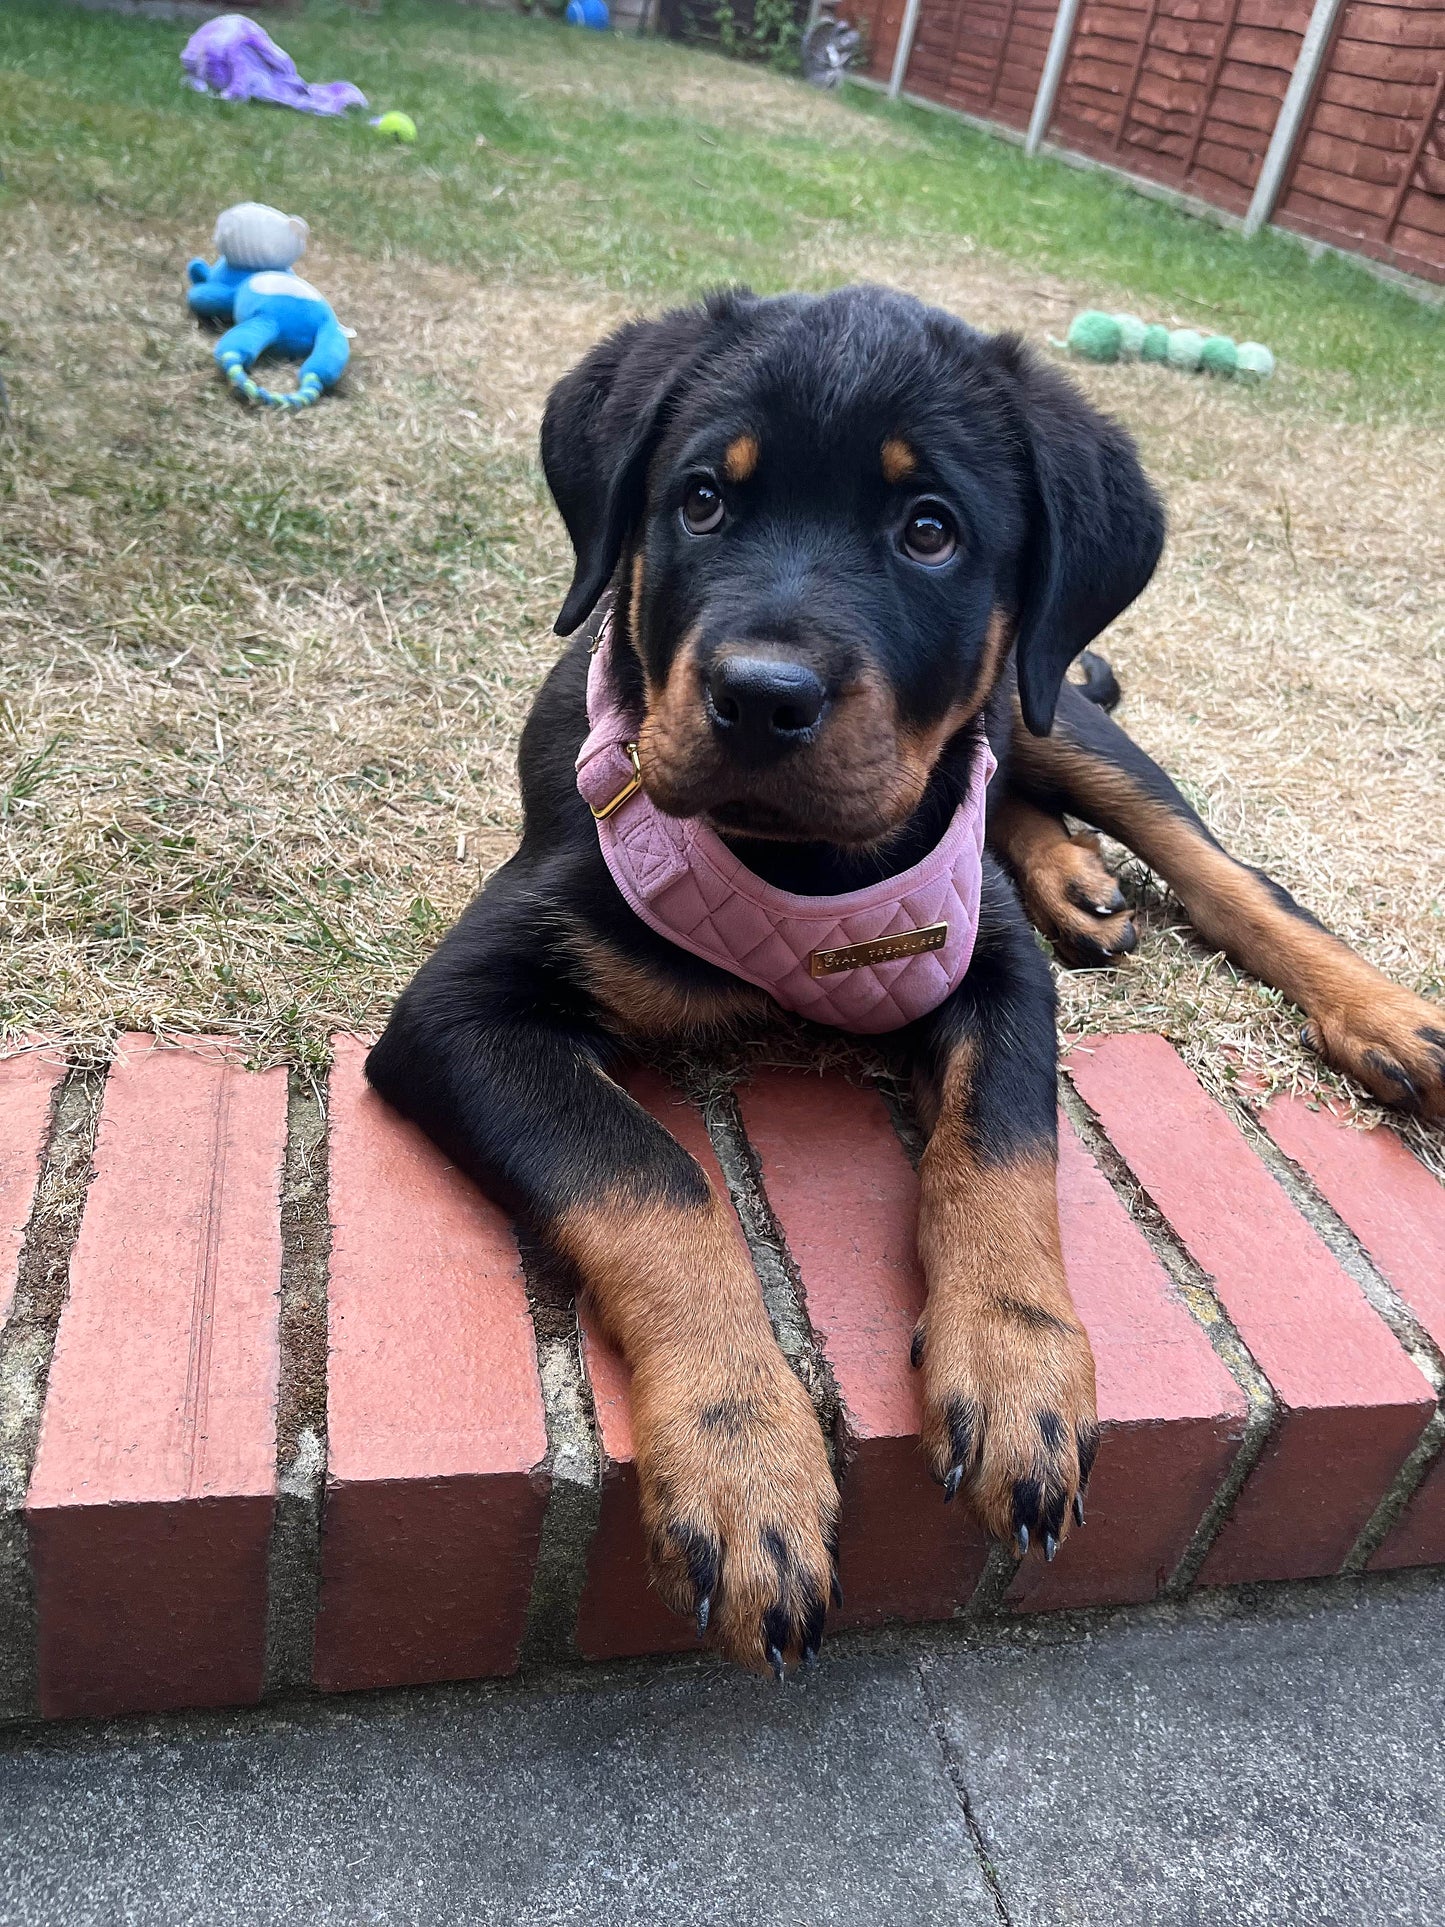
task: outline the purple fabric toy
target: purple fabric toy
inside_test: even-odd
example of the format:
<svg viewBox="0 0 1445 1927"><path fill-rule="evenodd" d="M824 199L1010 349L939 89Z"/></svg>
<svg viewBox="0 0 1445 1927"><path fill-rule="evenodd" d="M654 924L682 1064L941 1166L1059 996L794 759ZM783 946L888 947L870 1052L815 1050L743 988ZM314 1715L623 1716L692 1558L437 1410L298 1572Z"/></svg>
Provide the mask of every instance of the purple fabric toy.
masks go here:
<svg viewBox="0 0 1445 1927"><path fill-rule="evenodd" d="M292 59L255 23L241 14L227 14L206 22L193 34L180 55L189 85L202 93L214 93L227 100L257 99L324 116L339 116L352 106L367 107L367 99L356 86L343 81L309 85L301 78Z"/></svg>

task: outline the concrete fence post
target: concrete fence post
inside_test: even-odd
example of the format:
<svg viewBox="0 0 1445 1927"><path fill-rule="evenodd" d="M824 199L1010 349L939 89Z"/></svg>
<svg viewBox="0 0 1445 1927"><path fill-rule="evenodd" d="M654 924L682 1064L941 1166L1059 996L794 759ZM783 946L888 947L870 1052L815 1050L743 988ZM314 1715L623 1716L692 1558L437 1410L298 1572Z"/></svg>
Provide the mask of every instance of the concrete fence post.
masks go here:
<svg viewBox="0 0 1445 1927"><path fill-rule="evenodd" d="M1316 1L1242 228L1245 236L1253 236L1270 220L1275 208L1309 108L1320 67L1329 46L1342 0Z"/></svg>
<svg viewBox="0 0 1445 1927"><path fill-rule="evenodd" d="M906 0L905 12L901 23L887 92L890 99L897 99L901 92L909 62L921 8L922 0Z"/></svg>
<svg viewBox="0 0 1445 1927"><path fill-rule="evenodd" d="M1074 32L1080 0L1061 0L1054 26L1045 64L1034 103L1025 145L1025 155L1032 156L1037 153L1047 133Z"/></svg>

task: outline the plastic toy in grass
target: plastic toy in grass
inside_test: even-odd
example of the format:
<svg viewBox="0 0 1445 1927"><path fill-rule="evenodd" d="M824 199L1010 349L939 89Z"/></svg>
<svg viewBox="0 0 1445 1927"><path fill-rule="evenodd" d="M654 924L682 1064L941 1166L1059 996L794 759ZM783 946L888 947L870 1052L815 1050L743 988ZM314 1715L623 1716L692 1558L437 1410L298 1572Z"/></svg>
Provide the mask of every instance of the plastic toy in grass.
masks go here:
<svg viewBox="0 0 1445 1927"><path fill-rule="evenodd" d="M605 32L610 27L610 12L605 0L568 0L563 17L568 24Z"/></svg>
<svg viewBox="0 0 1445 1927"><path fill-rule="evenodd" d="M196 315L234 322L215 345L214 358L233 388L248 400L293 411L312 404L339 379L349 360L349 337L318 290L290 270L306 247L309 231L305 222L260 203L242 203L225 210L217 220L213 241L221 253L214 265L197 258L188 263L188 305ZM268 350L303 358L295 391L278 395L253 380L252 365Z"/></svg>
<svg viewBox="0 0 1445 1927"><path fill-rule="evenodd" d="M392 110L370 120L369 125L384 137L388 137L399 143L408 144L414 143L417 137L416 125L410 116L398 110Z"/></svg>
<svg viewBox="0 0 1445 1927"><path fill-rule="evenodd" d="M1203 370L1214 375L1264 381L1274 375L1275 359L1269 348L1255 342L1236 343L1225 335L1205 335L1193 329L1170 330L1159 324L1145 324L1138 316L1086 310L1074 317L1065 342L1054 342L1082 359L1103 364L1138 359L1192 371Z"/></svg>

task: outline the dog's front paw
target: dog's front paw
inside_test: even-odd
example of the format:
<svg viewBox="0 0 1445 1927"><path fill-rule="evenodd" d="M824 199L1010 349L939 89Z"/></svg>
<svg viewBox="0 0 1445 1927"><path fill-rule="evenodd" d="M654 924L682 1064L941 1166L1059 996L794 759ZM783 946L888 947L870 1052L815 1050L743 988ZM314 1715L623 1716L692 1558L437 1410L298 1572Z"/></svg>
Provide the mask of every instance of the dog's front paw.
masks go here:
<svg viewBox="0 0 1445 1927"><path fill-rule="evenodd" d="M654 1582L672 1609L695 1618L699 1632L742 1666L783 1676L788 1659L816 1660L830 1597L837 1603L836 1542L838 1495L817 1419L805 1390L780 1356L713 1380L712 1375L663 1370L638 1374L633 1395L643 1518Z"/></svg>
<svg viewBox="0 0 1445 1927"><path fill-rule="evenodd" d="M1383 979L1370 995L1352 999L1346 1006L1313 1013L1302 1034L1303 1043L1369 1089L1382 1102L1428 1118L1445 1117L1445 1010Z"/></svg>
<svg viewBox="0 0 1445 1927"><path fill-rule="evenodd" d="M925 1376L923 1448L948 1501L963 1488L987 1531L1023 1555L1034 1545L1051 1561L1072 1521L1083 1524L1085 1494L1098 1442L1094 1362L1088 1338L1070 1311L1020 1295L1004 1294L928 1311L914 1335L913 1357Z"/></svg>
<svg viewBox="0 0 1445 1927"><path fill-rule="evenodd" d="M1100 967L1114 964L1137 949L1138 938L1132 912L1101 853L1097 836L1082 830L1033 856L1018 878L1026 909L1037 928L1051 941L1063 962L1076 967Z"/></svg>

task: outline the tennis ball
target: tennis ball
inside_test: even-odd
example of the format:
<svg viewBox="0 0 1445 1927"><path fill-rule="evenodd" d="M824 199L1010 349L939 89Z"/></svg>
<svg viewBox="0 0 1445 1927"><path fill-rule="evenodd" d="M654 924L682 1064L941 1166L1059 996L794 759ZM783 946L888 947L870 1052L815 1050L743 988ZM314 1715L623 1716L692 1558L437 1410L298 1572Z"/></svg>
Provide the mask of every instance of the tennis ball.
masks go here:
<svg viewBox="0 0 1445 1927"><path fill-rule="evenodd" d="M372 120L370 124L382 135L390 137L401 143L411 144L417 139L417 131L414 121L404 112L392 110Z"/></svg>
<svg viewBox="0 0 1445 1927"><path fill-rule="evenodd" d="M1196 370L1200 367L1204 338L1198 331L1190 329L1179 329L1171 332L1168 339L1167 358L1170 365L1185 370Z"/></svg>
<svg viewBox="0 0 1445 1927"><path fill-rule="evenodd" d="M1122 313L1112 316L1120 331L1120 357L1130 361L1139 357L1147 327L1140 318L1131 314Z"/></svg>
<svg viewBox="0 0 1445 1927"><path fill-rule="evenodd" d="M1115 318L1100 311L1084 311L1075 317L1068 330L1067 345L1072 352L1090 361L1105 363L1117 360L1120 347L1120 328Z"/></svg>
<svg viewBox="0 0 1445 1927"><path fill-rule="evenodd" d="M1143 361L1162 363L1168 359L1169 332L1162 324L1150 324L1145 328L1140 347L1140 356Z"/></svg>
<svg viewBox="0 0 1445 1927"><path fill-rule="evenodd" d="M1214 335L1205 339L1200 352L1200 364L1207 372L1219 376L1229 377L1235 374L1238 364L1238 349L1232 338L1222 335Z"/></svg>
<svg viewBox="0 0 1445 1927"><path fill-rule="evenodd" d="M1237 351L1237 368L1240 375L1253 380L1264 381L1270 379L1275 369L1275 358L1270 350L1262 344L1251 341L1240 344Z"/></svg>

